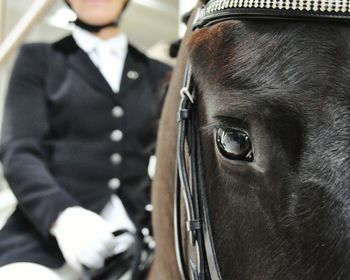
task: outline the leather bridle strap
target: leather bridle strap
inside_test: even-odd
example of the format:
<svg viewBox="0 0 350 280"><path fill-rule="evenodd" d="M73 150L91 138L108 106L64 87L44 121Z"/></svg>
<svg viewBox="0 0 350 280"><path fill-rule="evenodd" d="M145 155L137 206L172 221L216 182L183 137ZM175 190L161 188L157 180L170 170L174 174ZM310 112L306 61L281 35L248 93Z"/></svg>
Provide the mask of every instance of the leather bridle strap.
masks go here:
<svg viewBox="0 0 350 280"><path fill-rule="evenodd" d="M195 190L196 186L196 174L193 174L194 163L192 159L193 146L193 134L188 132L193 129L191 120L193 112L193 105L194 101L191 95L193 88L190 66L187 66L184 82L184 86L181 91L181 98L180 107L178 113L179 130L177 146L177 168L176 173L174 210L175 220L175 238L177 258L182 279L204 279L197 274L202 274L203 266L202 261L196 262L191 260L191 264L190 268L192 277L189 278L189 274L186 270L186 264L182 241L181 212L181 192L183 193L183 197L186 210L186 225L189 236L190 246L194 247L201 252L203 247L200 233L201 225L200 223L198 199L194 199L197 195ZM186 156L188 151L188 162ZM192 136L190 140L190 135Z"/></svg>
<svg viewBox="0 0 350 280"><path fill-rule="evenodd" d="M197 126L195 95L195 88L192 77L191 65L187 62L184 85L181 91L181 100L178 114L179 130L177 146L177 164L175 188L174 215L175 241L177 258L179 269L182 279L187 280L203 280L208 279L221 280L212 239L205 192L202 181L203 177L201 173L201 160L199 150L201 146ZM182 234L181 211L181 192L185 206L187 238L183 238ZM184 247L188 247L190 253L185 255ZM189 271L186 270L189 266ZM186 256L188 260L186 263Z"/></svg>
<svg viewBox="0 0 350 280"><path fill-rule="evenodd" d="M350 21L350 0L292 0L288 1L284 0L206 0L199 12L199 14L193 24L193 29L201 28L215 24L219 22L231 19L250 19L279 20L313 21Z"/></svg>

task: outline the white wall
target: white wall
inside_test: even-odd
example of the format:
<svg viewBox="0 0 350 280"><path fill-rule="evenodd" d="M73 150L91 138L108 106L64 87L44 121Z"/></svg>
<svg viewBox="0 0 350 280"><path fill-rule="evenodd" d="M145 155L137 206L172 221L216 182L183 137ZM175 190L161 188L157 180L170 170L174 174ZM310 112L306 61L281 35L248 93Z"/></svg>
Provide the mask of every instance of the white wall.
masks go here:
<svg viewBox="0 0 350 280"><path fill-rule="evenodd" d="M189 11L195 6L198 1L199 0L179 0L179 17L180 15L179 22L180 22L179 27L179 35L181 38L184 34L186 30L186 26L181 22L181 19L182 15Z"/></svg>

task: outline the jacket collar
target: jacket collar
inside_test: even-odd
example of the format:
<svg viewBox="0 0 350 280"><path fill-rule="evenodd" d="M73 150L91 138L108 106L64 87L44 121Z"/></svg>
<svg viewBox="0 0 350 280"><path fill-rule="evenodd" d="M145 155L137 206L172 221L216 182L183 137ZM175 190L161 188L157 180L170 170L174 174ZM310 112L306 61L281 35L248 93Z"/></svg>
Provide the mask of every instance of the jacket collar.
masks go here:
<svg viewBox="0 0 350 280"><path fill-rule="evenodd" d="M72 35L77 45L85 52L89 54L97 49L101 45L106 45L114 52L122 55L127 52L128 46L128 41L127 37L125 33L120 33L116 36L107 40L103 40L99 38L91 33L76 26L73 30Z"/></svg>
<svg viewBox="0 0 350 280"><path fill-rule="evenodd" d="M99 70L90 59L88 55L82 50L79 47L76 52L69 57L68 59L70 66L82 76L84 80L91 84L94 88L100 91L104 92L109 95L113 95L114 94L112 89L102 75Z"/></svg>
<svg viewBox="0 0 350 280"><path fill-rule="evenodd" d="M127 92L134 84L142 79L142 64L145 64L147 60L146 56L130 45L128 45L128 50L122 76L121 87L121 93L115 94L99 70L90 59L88 55L78 46L72 36L69 36L55 44L68 58L68 64L75 71L87 82L99 92L110 98L114 99L117 96L121 96L127 95ZM137 78L131 76L130 72L136 72L138 76Z"/></svg>

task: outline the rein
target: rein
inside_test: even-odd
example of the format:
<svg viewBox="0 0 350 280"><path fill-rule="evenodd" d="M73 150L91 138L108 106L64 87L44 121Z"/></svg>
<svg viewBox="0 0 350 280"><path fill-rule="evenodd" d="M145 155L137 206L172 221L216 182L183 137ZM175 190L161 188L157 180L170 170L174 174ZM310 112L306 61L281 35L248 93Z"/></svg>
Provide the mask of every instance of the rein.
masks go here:
<svg viewBox="0 0 350 280"><path fill-rule="evenodd" d="M216 255L209 218L209 214L202 171L201 147L196 114L196 91L190 61L187 62L183 85L180 92L181 98L178 113L179 130L177 143L176 162L177 160L174 199L174 229L176 253L179 270L183 280L222 280ZM350 0L239 0L208 0L198 10L192 27L194 32L223 21L237 19L291 20L308 21L341 21L350 22ZM185 214L186 218L186 229L183 233L181 214ZM185 213L181 212L181 197L185 206ZM185 239L184 232L187 238Z"/></svg>
<svg viewBox="0 0 350 280"><path fill-rule="evenodd" d="M174 223L177 260L182 278L183 279L204 279L209 272L213 279L221 279L213 245L204 189L200 187L202 184L201 180L200 167L201 158L198 149L200 147L199 138L197 134L197 124L195 116L196 110L194 100L194 86L192 77L191 66L187 64L184 86L181 91L182 96L178 113L179 130L177 146L177 166L175 188L175 200ZM190 271L188 272L186 268L185 254L182 248L181 206L181 192L182 190L187 216L186 225L186 229L189 235L189 240L190 246L194 248L194 253L190 259Z"/></svg>

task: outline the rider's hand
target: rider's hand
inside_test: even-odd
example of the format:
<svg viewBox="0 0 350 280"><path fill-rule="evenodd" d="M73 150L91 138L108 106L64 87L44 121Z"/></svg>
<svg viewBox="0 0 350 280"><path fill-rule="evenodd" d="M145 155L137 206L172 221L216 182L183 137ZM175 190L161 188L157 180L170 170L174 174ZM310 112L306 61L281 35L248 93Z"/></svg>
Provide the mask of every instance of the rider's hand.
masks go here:
<svg viewBox="0 0 350 280"><path fill-rule="evenodd" d="M104 261L108 256L112 255L115 247L115 241L109 224L100 217L100 216L93 212L80 207L70 207L63 211L59 216L50 231L56 238L60 249L67 263L79 272L82 264L90 268L95 269L100 268L104 265Z"/></svg>

